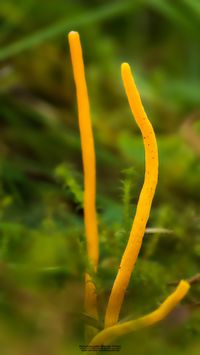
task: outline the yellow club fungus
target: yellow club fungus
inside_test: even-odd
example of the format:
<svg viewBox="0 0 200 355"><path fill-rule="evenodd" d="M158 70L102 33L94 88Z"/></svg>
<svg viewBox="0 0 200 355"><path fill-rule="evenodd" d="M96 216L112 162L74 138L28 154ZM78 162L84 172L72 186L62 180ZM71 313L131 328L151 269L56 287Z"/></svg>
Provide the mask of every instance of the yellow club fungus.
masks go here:
<svg viewBox="0 0 200 355"><path fill-rule="evenodd" d="M96 334L90 343L91 347L102 345L107 345L117 337L135 330L150 326L164 319L182 299L187 293L190 286L187 281L181 281L174 292L164 301L158 309L147 315L134 320L117 324L121 308L129 281L140 250L156 187L158 178L158 155L156 139L153 128L144 110L141 99L132 75L130 67L127 63L123 63L121 69L123 83L132 113L142 134L145 151L145 176L143 186L139 198L128 242L121 260L119 269L112 288L105 316L105 329ZM86 234L88 258L92 269L92 273L97 271L99 254L97 222L95 202L96 188L96 176L94 144L91 123L89 102L84 70L82 51L78 32L69 32L69 42L76 88L78 105L79 126L80 130L84 175L84 218ZM85 303L85 310L89 316L98 319L96 288L92 276L86 272Z"/></svg>
<svg viewBox="0 0 200 355"><path fill-rule="evenodd" d="M119 323L113 326L106 328L97 334L92 340L89 346L94 349L95 346L102 345L107 345L112 342L115 338L143 328L147 327L159 322L165 318L176 306L185 296L190 288L190 284L186 281L182 280L177 287L173 293L167 297L165 301L154 311L145 316L139 318L135 320L128 321L123 323Z"/></svg>
<svg viewBox="0 0 200 355"><path fill-rule="evenodd" d="M96 168L94 144L90 114L90 108L87 88L84 69L84 65L81 45L79 35L78 33L71 31L68 36L75 83L76 89L78 108L79 125L81 140L84 177L84 218L87 246L88 259L92 270L95 273L97 270L99 254L96 206ZM86 272L85 281L85 310L88 315L96 319L98 318L97 305L97 298L95 285L90 274Z"/></svg>
<svg viewBox="0 0 200 355"><path fill-rule="evenodd" d="M128 98L129 104L133 115L141 131L143 138L145 150L145 177L143 186L140 194L135 216L129 238L128 242L121 260L120 266L112 289L107 308L105 318L105 327L109 327L117 323L120 311L128 284L136 261L140 250L145 229L149 216L152 202L154 195L158 177L158 157L157 144L153 128L145 112L141 101L140 96L133 78L130 67L127 63L123 63L121 67L121 72L126 94Z"/></svg>

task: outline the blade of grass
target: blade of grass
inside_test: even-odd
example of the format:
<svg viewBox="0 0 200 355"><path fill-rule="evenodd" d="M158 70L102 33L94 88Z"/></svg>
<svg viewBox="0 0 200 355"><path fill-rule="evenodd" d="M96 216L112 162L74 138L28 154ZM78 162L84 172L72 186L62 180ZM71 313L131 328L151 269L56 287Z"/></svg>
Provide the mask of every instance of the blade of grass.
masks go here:
<svg viewBox="0 0 200 355"><path fill-rule="evenodd" d="M56 36L60 33L64 32L65 34L74 28L78 30L81 26L99 22L108 19L118 16L128 11L136 5L138 1L134 2L132 1L127 1L115 3L100 7L96 9L89 11L70 19L68 17L57 23L47 28L41 30L35 33L13 43L1 49L0 54L0 60L8 59L14 56L19 54L24 51L40 44L47 40L51 39Z"/></svg>
<svg viewBox="0 0 200 355"><path fill-rule="evenodd" d="M188 13L184 12L184 8L179 6L178 8L177 8L175 3L171 3L168 1L162 0L154 0L148 1L150 0L145 0L145 3L158 11L163 14L163 16L170 20L170 21L176 25L177 25L188 33L188 32L194 34L192 35L196 35L196 26L194 26L194 22L190 21L188 17Z"/></svg>
<svg viewBox="0 0 200 355"><path fill-rule="evenodd" d="M199 0L195 1L196 0L190 1L192 0L183 0L184 3L192 10L194 15L199 19L200 19L200 4Z"/></svg>

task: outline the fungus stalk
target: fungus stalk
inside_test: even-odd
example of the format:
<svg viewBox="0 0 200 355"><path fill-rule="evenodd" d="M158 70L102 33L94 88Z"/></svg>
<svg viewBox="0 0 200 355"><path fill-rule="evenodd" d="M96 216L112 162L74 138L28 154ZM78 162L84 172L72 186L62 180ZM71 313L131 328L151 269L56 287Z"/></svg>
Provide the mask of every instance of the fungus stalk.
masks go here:
<svg viewBox="0 0 200 355"><path fill-rule="evenodd" d="M122 80L132 113L139 128L142 133L145 151L145 177L143 186L139 198L135 216L129 238L128 242L121 260L119 269L113 285L108 304L105 317L105 328L112 326L117 323L120 311L128 284L141 247L147 221L149 217L151 206L157 184L158 174L158 157L157 144L153 128L144 110L141 99L132 75L130 67L127 63L123 63L121 67Z"/></svg>
<svg viewBox="0 0 200 355"><path fill-rule="evenodd" d="M99 255L98 238L96 207L96 168L94 144L90 114L90 108L86 82L84 69L84 65L81 45L79 35L77 32L70 32L68 36L75 83L76 89L78 109L79 126L81 139L82 153L84 176L84 219L87 247L88 259L92 272L96 273L97 269ZM93 280L90 274L86 272L85 279L85 310L88 315L96 319L98 318L96 288Z"/></svg>
<svg viewBox="0 0 200 355"><path fill-rule="evenodd" d="M92 340L90 344L91 348L97 345L107 345L111 343L114 339L118 337L140 329L153 325L159 322L168 316L168 315L185 296L190 288L190 284L186 281L182 280L177 287L173 293L167 297L165 301L154 311L145 316L138 318L139 319L129 321L109 327L103 330L96 335Z"/></svg>

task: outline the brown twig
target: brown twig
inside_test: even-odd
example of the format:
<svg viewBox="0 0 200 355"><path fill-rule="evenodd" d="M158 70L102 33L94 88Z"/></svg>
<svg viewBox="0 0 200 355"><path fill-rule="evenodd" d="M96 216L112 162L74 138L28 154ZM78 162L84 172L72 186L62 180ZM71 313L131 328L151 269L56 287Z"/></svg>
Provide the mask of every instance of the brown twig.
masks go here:
<svg viewBox="0 0 200 355"><path fill-rule="evenodd" d="M195 275L190 278L187 279L187 282L191 285L195 284L200 283L200 273L199 273ZM167 284L169 286L175 286L180 282L178 281L172 281Z"/></svg>

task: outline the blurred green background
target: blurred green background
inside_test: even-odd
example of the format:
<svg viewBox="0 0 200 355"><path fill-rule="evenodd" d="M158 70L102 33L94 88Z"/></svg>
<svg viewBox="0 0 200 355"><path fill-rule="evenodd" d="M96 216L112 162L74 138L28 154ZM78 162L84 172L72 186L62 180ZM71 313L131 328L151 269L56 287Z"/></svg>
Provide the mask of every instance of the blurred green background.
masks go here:
<svg viewBox="0 0 200 355"><path fill-rule="evenodd" d="M121 319L141 315L156 308L173 289L172 282L198 274L200 261L200 85L200 2L196 0L159 0L91 1L87 0L67 1L1 0L0 7L0 282L0 354L5 355L49 355L80 354L79 344L83 344L84 324L88 321L83 313L83 281L86 262L82 202L82 167L75 92L67 38L69 30L78 30L81 36L91 108L97 160L97 203L99 222L101 257L96 283L98 288L100 310L102 319L106 303L131 226L139 193L144 179L144 151L141 135L131 115L120 77L120 64L125 61L130 62L147 112L154 126L158 141L160 165L159 182L141 252L121 314ZM122 354L136 354L173 355L183 354L198 355L200 351L200 288L198 283L193 285L187 298L167 320L151 329L138 332L119 340Z"/></svg>

